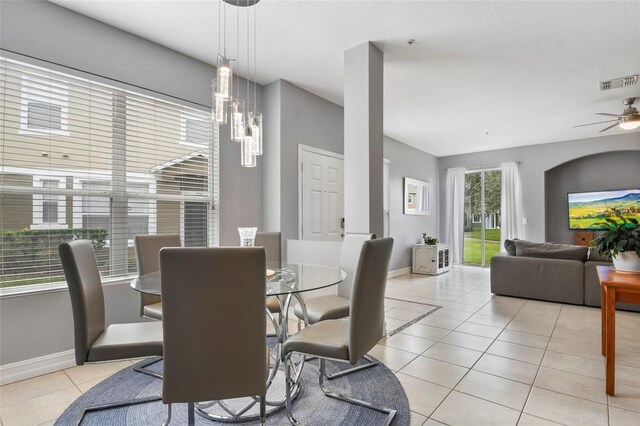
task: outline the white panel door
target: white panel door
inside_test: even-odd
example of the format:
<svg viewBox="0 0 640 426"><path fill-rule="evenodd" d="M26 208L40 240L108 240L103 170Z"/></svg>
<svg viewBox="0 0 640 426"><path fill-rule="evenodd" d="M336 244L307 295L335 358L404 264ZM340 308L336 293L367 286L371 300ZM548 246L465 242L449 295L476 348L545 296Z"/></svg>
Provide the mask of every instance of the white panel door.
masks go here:
<svg viewBox="0 0 640 426"><path fill-rule="evenodd" d="M302 150L302 179L301 183L302 223L302 240L317 240L340 241L343 236L342 218L344 217L344 160L342 159L309 151Z"/></svg>

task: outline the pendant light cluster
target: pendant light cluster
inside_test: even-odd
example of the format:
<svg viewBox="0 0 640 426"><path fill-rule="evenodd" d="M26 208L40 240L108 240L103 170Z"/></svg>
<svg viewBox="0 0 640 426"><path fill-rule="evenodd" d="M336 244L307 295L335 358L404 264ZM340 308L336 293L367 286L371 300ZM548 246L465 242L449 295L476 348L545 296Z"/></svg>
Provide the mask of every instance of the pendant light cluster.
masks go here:
<svg viewBox="0 0 640 426"><path fill-rule="evenodd" d="M240 82L236 74L235 88L233 83L234 75L232 61L239 70L240 58L240 7L255 6L260 0L219 0L219 28L221 32L222 49L219 48L217 67L217 75L213 82L213 119L219 125L226 124L230 119L231 140L241 144L241 166L246 167L256 167L256 157L263 154L263 133L262 129L263 119L262 113L258 112L256 106L256 95L257 91L256 76L256 8L247 9L246 24L246 100L239 97ZM226 48L226 12L227 4L231 5L236 7L236 30L237 44L236 59L228 59ZM253 83L250 84L251 65L253 65ZM251 26L251 14L253 14L253 26Z"/></svg>

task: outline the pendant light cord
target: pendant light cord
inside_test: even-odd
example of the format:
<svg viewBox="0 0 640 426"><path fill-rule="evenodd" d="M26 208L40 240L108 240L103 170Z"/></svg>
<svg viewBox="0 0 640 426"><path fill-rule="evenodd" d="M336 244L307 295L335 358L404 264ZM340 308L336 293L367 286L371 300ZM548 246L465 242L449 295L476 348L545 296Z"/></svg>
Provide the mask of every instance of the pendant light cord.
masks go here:
<svg viewBox="0 0 640 426"><path fill-rule="evenodd" d="M239 36L240 30L240 19L239 15L240 5L240 0L236 0L236 21L237 26L236 31L236 60L237 62L236 64L238 71L240 68L239 64L240 62L239 46L240 42ZM240 80L239 73L236 73L236 98L239 99L239 92Z"/></svg>
<svg viewBox="0 0 640 426"><path fill-rule="evenodd" d="M247 88L247 101L251 100L250 99L250 87L249 83L250 75L250 39L249 35L250 19L249 21L250 14L248 8L247 10L247 72L246 76ZM246 0L247 7L249 4L249 0ZM250 102L247 102L247 106L250 105Z"/></svg>
<svg viewBox="0 0 640 426"><path fill-rule="evenodd" d="M254 108L253 106L254 118L257 109L256 105L257 101L257 84L256 80L257 76L256 54L257 48L256 44L257 22L257 4L253 6L254 12L254 20L253 25L254 23L253 40L253 53L254 59L253 63L254 71L253 75L254 89Z"/></svg>

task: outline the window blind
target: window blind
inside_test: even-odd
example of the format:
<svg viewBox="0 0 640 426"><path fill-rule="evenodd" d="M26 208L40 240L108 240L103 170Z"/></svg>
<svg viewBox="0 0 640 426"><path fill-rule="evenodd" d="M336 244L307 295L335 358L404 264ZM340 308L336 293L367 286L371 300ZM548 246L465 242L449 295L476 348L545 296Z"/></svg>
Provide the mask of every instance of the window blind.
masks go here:
<svg viewBox="0 0 640 426"><path fill-rule="evenodd" d="M59 285L64 279L56 247L63 241L88 238L92 241L103 279L123 277L135 274L137 269L133 237L144 234L180 234L185 246L217 245L218 148L217 143L217 126L212 126L211 113L122 88L0 57L0 182L2 186L2 203L0 211L0 291Z"/></svg>

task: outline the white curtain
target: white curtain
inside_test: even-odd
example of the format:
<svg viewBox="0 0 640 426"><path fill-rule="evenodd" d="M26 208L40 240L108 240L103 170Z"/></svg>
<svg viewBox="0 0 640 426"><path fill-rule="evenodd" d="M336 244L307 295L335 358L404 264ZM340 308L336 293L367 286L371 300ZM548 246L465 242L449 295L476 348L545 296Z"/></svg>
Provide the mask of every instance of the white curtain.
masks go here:
<svg viewBox="0 0 640 426"><path fill-rule="evenodd" d="M521 184L519 169L518 164L514 162L501 164L502 175L501 194L501 230L500 247L503 252L505 239L524 238L523 225L523 206Z"/></svg>
<svg viewBox="0 0 640 426"><path fill-rule="evenodd" d="M462 263L463 259L464 229L464 198L465 168L451 168L447 170L446 193L446 215L445 219L446 233L446 242L450 245L451 263Z"/></svg>

